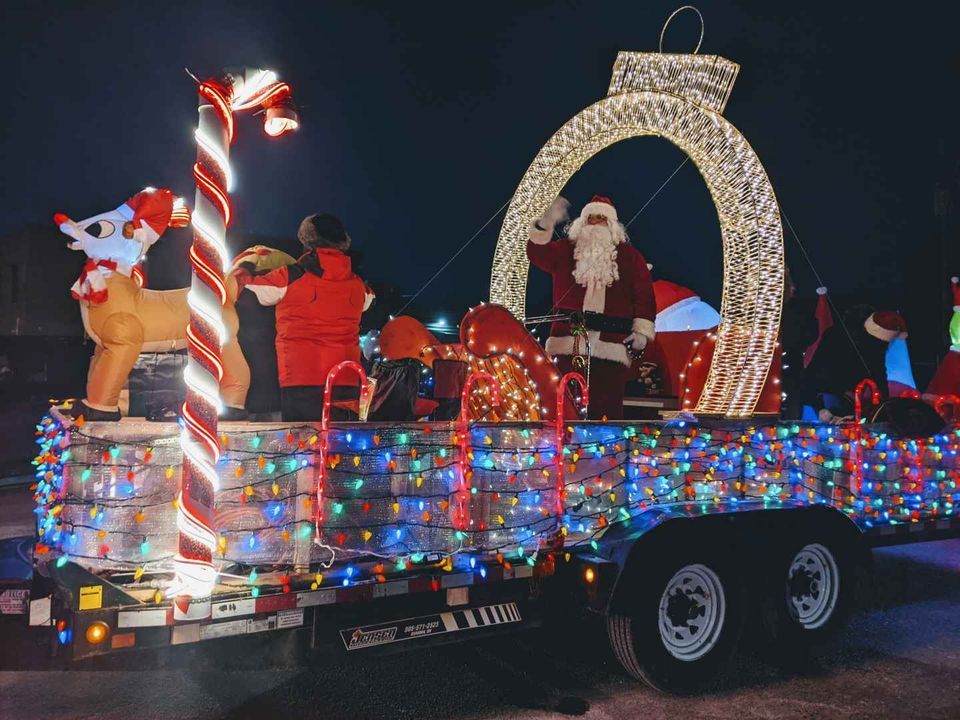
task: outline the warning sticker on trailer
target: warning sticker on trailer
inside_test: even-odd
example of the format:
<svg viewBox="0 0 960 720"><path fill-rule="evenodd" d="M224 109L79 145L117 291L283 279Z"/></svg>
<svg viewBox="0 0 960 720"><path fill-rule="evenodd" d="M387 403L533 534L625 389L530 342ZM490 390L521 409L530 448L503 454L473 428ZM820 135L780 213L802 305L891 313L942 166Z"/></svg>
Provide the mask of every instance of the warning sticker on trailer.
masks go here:
<svg viewBox="0 0 960 720"><path fill-rule="evenodd" d="M374 625L363 626L339 630L346 650L351 651L435 635L451 633L478 628L510 623L521 622L521 617L515 602L476 608L470 608Z"/></svg>
<svg viewBox="0 0 960 720"><path fill-rule="evenodd" d="M10 589L8 590L0 591L0 614L24 614L26 611L30 593L29 589Z"/></svg>
<svg viewBox="0 0 960 720"><path fill-rule="evenodd" d="M282 610L277 613L276 620L277 629L281 629L293 627L298 627L304 625L304 611L301 607L300 609Z"/></svg>
<svg viewBox="0 0 960 720"><path fill-rule="evenodd" d="M82 611L87 610L98 609L102 607L103 586L80 586L79 593L78 609Z"/></svg>

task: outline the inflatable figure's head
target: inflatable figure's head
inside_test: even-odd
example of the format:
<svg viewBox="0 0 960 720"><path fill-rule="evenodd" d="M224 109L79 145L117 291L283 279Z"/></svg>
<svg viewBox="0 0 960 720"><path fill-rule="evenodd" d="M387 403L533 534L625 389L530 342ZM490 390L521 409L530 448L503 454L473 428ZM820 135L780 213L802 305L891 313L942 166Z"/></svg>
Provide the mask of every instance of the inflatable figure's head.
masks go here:
<svg viewBox="0 0 960 720"><path fill-rule="evenodd" d="M54 215L54 221L62 232L71 238L67 246L74 250L83 250L91 259L98 260L108 259L133 265L137 264L168 227L183 227L190 223L189 212L181 199L177 199L170 190L147 188L134 196L114 210L76 221L61 213Z"/></svg>

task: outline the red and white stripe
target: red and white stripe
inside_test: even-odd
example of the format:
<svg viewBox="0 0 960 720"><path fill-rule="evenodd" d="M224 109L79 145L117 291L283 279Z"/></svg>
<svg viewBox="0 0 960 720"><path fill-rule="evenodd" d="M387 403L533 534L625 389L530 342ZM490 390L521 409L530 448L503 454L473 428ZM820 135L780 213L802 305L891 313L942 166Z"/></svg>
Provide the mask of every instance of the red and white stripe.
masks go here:
<svg viewBox="0 0 960 720"><path fill-rule="evenodd" d="M181 435L183 458L177 520L179 535L178 552L174 561L175 576L166 594L172 597L202 599L210 597L215 587L218 573L212 562L218 539L213 528L213 505L219 482L216 466L222 453L216 424L221 407L219 386L223 373L221 347L228 337L221 310L227 298L224 275L230 262L226 244L226 230L232 218L232 207L229 193L232 182L229 153L233 135L233 113L271 103L290 94L289 85L278 83L273 72L247 69L242 73L199 83L199 123L195 134L197 153L194 174L197 190L192 218L193 240L190 255L193 272L188 301L190 317L187 335L190 354L185 376L187 395L182 410L184 429ZM176 616L181 604L175 602L174 611Z"/></svg>

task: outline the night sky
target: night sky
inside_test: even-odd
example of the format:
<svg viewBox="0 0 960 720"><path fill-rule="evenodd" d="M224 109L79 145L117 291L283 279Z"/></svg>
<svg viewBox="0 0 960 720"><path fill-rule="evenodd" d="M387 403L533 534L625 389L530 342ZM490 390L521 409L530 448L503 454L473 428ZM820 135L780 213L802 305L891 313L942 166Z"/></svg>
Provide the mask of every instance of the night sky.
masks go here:
<svg viewBox="0 0 960 720"><path fill-rule="evenodd" d="M28 223L46 223L55 210L80 218L114 207L145 185L167 186L192 200L196 96L185 66L201 77L241 64L274 68L293 86L303 126L295 135L270 141L251 116L240 120L232 157L236 178L234 231L293 239L299 222L307 213L329 211L341 216L364 258L365 279L414 293L509 198L538 149L570 116L604 96L617 49L655 50L662 23L678 2L605 2L363 3L175 2L23 3L4 3L0 44L7 104L0 123L0 156L5 164L0 192L0 235ZM933 213L936 186L953 191L957 180L958 77L957 10L914 2L894 12L874 3L702 2L707 29L701 52L722 55L742 65L725 115L751 142L772 180L775 193L824 281L841 302L861 299L906 313L917 362L932 362L943 347L943 287L955 268L940 260L942 229ZM689 162L628 229L634 242L654 265L654 274L692 286L711 302L719 302L721 257L716 211L696 168ZM661 139L645 138L619 144L590 161L564 192L578 208L595 193L612 196L623 219L633 216L683 160L681 152ZM420 304L456 312L487 297L490 262L500 224L499 218L429 287ZM187 234L165 237L154 251L181 285L188 283ZM802 297L812 298L816 282L790 232L786 234L788 261ZM669 28L665 50L692 50L699 30L694 14L684 14ZM541 277L530 288L530 310L542 309L547 286ZM952 217L946 220L949 261L959 265Z"/></svg>

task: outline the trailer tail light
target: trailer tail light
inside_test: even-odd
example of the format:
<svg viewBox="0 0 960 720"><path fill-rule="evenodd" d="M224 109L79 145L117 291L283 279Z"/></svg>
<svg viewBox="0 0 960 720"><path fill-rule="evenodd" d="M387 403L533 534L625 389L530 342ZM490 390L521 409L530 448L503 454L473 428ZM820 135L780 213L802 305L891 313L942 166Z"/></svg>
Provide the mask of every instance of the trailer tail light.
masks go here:
<svg viewBox="0 0 960 720"><path fill-rule="evenodd" d="M597 556L586 555L577 558L578 568L571 568L570 580L578 585L583 593L588 608L592 610L600 610L604 608L614 585L618 574L618 568L615 563Z"/></svg>
<svg viewBox="0 0 960 720"><path fill-rule="evenodd" d="M95 621L87 627L85 634L86 641L92 645L97 645L104 641L110 634L110 628L104 621Z"/></svg>
<svg viewBox="0 0 960 720"><path fill-rule="evenodd" d="M72 631L65 620L60 619L56 624L58 641L59 641L61 645L66 645L70 643L72 639Z"/></svg>

